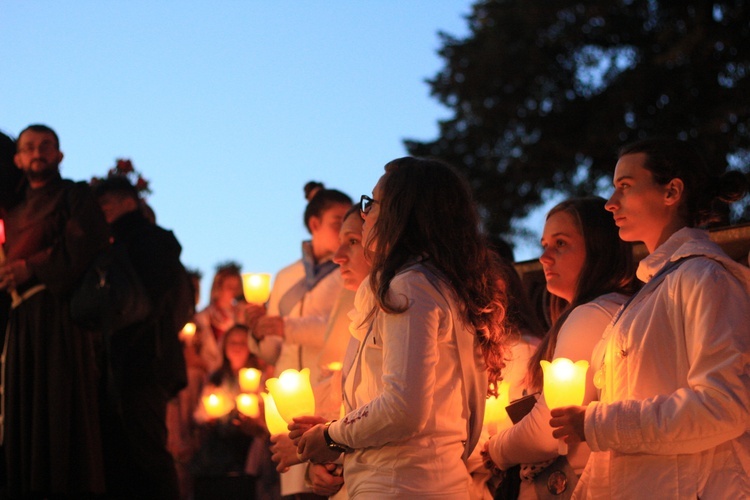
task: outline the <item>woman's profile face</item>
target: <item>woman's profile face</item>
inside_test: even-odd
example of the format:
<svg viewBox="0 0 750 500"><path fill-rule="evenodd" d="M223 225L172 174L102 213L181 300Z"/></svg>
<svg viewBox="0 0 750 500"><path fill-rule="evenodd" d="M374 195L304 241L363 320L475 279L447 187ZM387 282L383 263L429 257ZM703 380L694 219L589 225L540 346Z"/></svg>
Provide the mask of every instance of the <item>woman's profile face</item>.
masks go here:
<svg viewBox="0 0 750 500"><path fill-rule="evenodd" d="M349 290L356 291L361 283L369 273L370 269L370 264L366 261L364 253L362 230L363 221L358 212L349 215L345 220L342 226L340 234L340 244L338 249L334 255L333 260L339 265L342 278L344 282L344 287Z"/></svg>
<svg viewBox="0 0 750 500"><path fill-rule="evenodd" d="M320 216L315 216L311 217L309 222L312 239L316 254L323 255L329 255L336 251L339 245L339 234L343 221L344 216L351 205L345 204L334 204L322 212Z"/></svg>
<svg viewBox="0 0 750 500"><path fill-rule="evenodd" d="M544 254L539 259L542 265L549 292L571 303L574 298L578 281L586 259L585 241L576 221L572 215L565 211L559 211L549 216L546 221L541 241Z"/></svg>

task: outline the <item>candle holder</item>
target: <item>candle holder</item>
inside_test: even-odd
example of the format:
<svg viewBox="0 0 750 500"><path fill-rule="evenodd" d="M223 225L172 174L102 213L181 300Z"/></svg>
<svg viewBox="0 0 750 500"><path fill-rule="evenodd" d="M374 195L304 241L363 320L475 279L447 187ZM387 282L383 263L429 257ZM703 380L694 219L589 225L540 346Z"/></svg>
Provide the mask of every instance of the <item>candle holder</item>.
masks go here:
<svg viewBox="0 0 750 500"><path fill-rule="evenodd" d="M266 387L273 398L279 413L287 423L291 423L294 417L315 414L315 404L314 397L310 381L310 372L309 368L304 368L299 371L293 369L289 369L282 372L278 378L271 378L266 381Z"/></svg>
<svg viewBox="0 0 750 500"><path fill-rule="evenodd" d="M243 368L239 370L239 383L243 392L248 393L257 393L259 389L262 374L261 371L255 368Z"/></svg>
<svg viewBox="0 0 750 500"><path fill-rule="evenodd" d="M283 419L279 413L272 395L267 393L261 393L264 403L264 413L266 426L270 434L272 435L288 434L288 423Z"/></svg>
<svg viewBox="0 0 750 500"><path fill-rule="evenodd" d="M243 394L238 395L235 399L235 402L237 410L244 415L251 418L257 418L260 414L260 409L259 398L257 394Z"/></svg>
<svg viewBox="0 0 750 500"><path fill-rule="evenodd" d="M586 375L589 365L587 361L581 360L574 363L568 358L556 358L551 363L545 360L540 361L543 372L543 392L547 406L551 409L582 404L585 396ZM560 438L558 449L559 455L568 455L568 444Z"/></svg>
<svg viewBox="0 0 750 500"><path fill-rule="evenodd" d="M506 408L509 404L509 382L503 381L499 384L498 391L498 397L490 396L486 401L484 418L483 423L488 432L492 435L496 434L499 430L509 426L510 420Z"/></svg>
<svg viewBox="0 0 750 500"><path fill-rule="evenodd" d="M270 295L270 288L271 275L267 273L242 273L243 293L246 301L249 303L261 305L266 303Z"/></svg>

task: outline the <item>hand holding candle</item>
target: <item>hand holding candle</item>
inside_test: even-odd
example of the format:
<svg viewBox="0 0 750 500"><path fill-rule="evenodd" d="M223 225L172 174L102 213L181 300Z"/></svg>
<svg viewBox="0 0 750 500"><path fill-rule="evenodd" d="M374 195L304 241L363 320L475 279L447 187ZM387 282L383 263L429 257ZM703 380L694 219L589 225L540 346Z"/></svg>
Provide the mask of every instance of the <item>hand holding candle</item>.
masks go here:
<svg viewBox="0 0 750 500"><path fill-rule="evenodd" d="M584 359L575 363L566 358L557 358L551 363L545 360L541 361L544 377L543 392L546 403L550 410L565 406L581 405L585 395L586 374L589 364ZM568 450L567 443L560 439L558 451L560 455L566 455Z"/></svg>

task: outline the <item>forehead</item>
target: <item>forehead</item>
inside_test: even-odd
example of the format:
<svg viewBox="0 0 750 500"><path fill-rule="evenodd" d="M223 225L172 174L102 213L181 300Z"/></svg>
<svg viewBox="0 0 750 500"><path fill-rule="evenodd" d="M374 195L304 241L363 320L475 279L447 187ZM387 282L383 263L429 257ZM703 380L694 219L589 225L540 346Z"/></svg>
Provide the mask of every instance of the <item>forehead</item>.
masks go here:
<svg viewBox="0 0 750 500"><path fill-rule="evenodd" d="M653 178L652 174L645 166L648 158L646 153L635 153L623 155L616 164L614 175L614 180L615 182L624 177L636 179L644 179Z"/></svg>
<svg viewBox="0 0 750 500"><path fill-rule="evenodd" d="M571 214L566 211L559 211L550 215L545 222L544 231L544 235L549 236L558 234L562 234L570 236L579 235L581 234L575 219Z"/></svg>
<svg viewBox="0 0 750 500"><path fill-rule="evenodd" d="M19 145L20 144L49 142L53 144L56 144L55 136L49 132L41 132L33 130L27 130L22 133L18 140Z"/></svg>
<svg viewBox="0 0 750 500"><path fill-rule="evenodd" d="M363 220L358 212L354 212L344 219L340 232L341 236L342 235L350 233L354 233L361 234L362 232Z"/></svg>

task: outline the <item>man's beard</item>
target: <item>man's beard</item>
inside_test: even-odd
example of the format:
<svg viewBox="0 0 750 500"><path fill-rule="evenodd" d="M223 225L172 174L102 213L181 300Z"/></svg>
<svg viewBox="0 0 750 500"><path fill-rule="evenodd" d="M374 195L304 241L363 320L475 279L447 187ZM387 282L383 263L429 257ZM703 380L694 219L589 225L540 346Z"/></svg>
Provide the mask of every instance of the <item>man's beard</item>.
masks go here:
<svg viewBox="0 0 750 500"><path fill-rule="evenodd" d="M59 164L47 164L43 170L34 170L30 169L25 171L25 175L30 182L37 183L45 183L54 178L58 175L59 169Z"/></svg>

